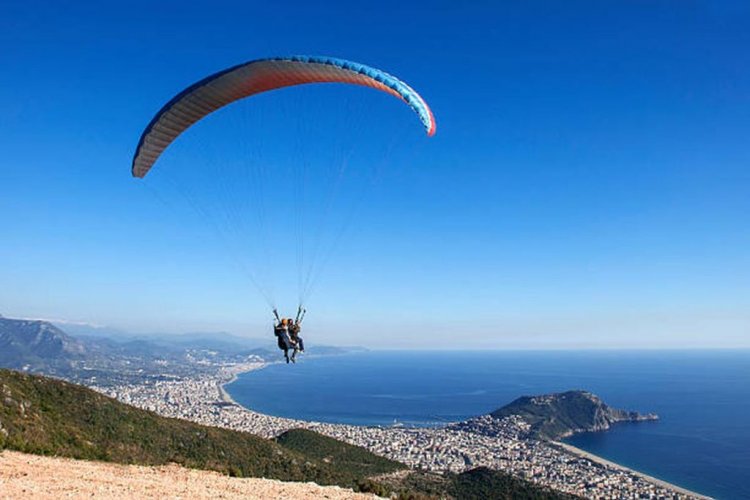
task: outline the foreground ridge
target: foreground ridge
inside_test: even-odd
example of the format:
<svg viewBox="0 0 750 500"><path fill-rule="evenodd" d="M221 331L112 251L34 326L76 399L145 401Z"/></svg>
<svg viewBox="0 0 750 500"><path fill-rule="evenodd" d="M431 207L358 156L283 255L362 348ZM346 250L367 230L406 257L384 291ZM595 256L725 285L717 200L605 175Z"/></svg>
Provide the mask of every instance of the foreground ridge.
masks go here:
<svg viewBox="0 0 750 500"><path fill-rule="evenodd" d="M320 486L314 483L296 483L260 478L234 478L210 471L190 469L175 465L153 466L124 465L26 454L6 450L0 454L0 498L21 498L104 497L112 499L152 498L156 497L210 499L239 497L253 499L283 498L290 499L325 498L335 500L355 500L375 498L373 495L358 493L335 486Z"/></svg>

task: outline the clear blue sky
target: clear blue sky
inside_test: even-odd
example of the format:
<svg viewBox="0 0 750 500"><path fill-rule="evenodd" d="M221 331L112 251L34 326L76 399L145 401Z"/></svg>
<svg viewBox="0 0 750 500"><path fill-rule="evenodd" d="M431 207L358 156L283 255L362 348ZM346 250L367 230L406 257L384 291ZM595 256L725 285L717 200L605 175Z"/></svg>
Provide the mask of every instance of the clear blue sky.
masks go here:
<svg viewBox="0 0 750 500"><path fill-rule="evenodd" d="M9 316L53 318L102 324L138 332L220 330L256 336L268 325L268 308L195 214L160 198L158 177L152 190L129 176L130 159L141 130L158 108L179 90L206 75L242 61L273 55L326 54L367 63L399 76L423 94L437 115L438 133L432 140L422 136L417 119L387 96L363 96L377 121L410 132L397 146L309 304L308 336L318 342L361 344L377 347L651 347L750 346L750 6L745 2L479 2L297 2L4 2L0 10L0 313ZM230 114L194 130L158 168L190 160L192 138L204 145L230 136ZM295 140L290 132L268 145L276 150ZM296 293L281 290L283 307L292 307ZM270 121L273 100L258 101ZM380 129L369 140L382 145L387 134Z"/></svg>

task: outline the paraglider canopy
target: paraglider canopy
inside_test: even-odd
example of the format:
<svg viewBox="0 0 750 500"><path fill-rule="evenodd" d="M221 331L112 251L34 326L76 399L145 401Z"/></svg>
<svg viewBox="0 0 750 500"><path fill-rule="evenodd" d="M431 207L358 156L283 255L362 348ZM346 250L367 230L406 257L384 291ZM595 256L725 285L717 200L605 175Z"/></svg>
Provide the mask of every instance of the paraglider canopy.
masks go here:
<svg viewBox="0 0 750 500"><path fill-rule="evenodd" d="M255 60L235 66L210 76L190 86L171 99L153 118L141 136L132 163L132 175L141 178L145 176L164 150L184 131L207 115L239 99L268 91L296 85L315 83L345 83L365 86L386 92L401 99L416 112L429 136L435 135L436 123L430 108L421 96L404 82L384 71L361 64L341 59L322 56L291 56Z"/></svg>
<svg viewBox="0 0 750 500"><path fill-rule="evenodd" d="M272 258L294 252L296 256L298 299L298 321L305 315L303 307L345 229L353 220L365 191L361 186L348 193L344 177L348 171L360 171L359 180L368 179L366 164L375 165L385 159L377 154L366 154L367 160L355 159L346 138L360 127L347 127L343 133L335 133L327 127L320 127L322 134L332 136L331 144L308 133L294 133L294 119L288 119L273 137L290 138L283 148L291 158L284 161L272 161L260 152L246 148L240 161L206 161L200 154L181 165L179 177L185 178L185 189L176 188L216 231L217 240L231 253L273 310L276 306L273 283L283 271L271 264ZM338 83L372 88L399 98L415 112L429 137L436 133L436 121L426 102L414 89L396 77L376 68L337 58L321 56L291 56L259 59L240 64L206 77L178 93L157 112L142 133L132 160L131 172L134 177L144 178L168 147L190 127L221 108L227 107L227 113L244 106L227 106L245 98L278 89L314 83ZM289 106L287 117L295 118L300 129L317 129L319 115L305 115L305 110L316 103L305 101L303 106ZM244 130L240 136L255 147L270 130L273 122L260 120L255 128ZM363 122L368 126L378 125L377 111L362 107L358 113L344 112L342 117ZM256 119L263 117L263 98L247 100L247 108ZM328 157L320 157L321 145L330 144ZM335 206L337 196L350 203ZM281 113L283 106L273 107L273 113ZM268 212L275 219L271 222L265 220ZM309 88L299 94L316 94ZM314 179L308 195L308 179ZM256 262L245 266L248 257ZM350 162L359 168L347 169ZM336 96L335 103L346 101Z"/></svg>

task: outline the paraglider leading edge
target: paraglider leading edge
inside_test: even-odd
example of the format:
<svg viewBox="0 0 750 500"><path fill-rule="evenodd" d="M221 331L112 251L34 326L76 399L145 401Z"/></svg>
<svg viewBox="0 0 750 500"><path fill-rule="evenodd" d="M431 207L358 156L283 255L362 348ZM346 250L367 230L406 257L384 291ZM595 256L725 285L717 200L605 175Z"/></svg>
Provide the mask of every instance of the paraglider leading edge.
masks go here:
<svg viewBox="0 0 750 500"><path fill-rule="evenodd" d="M144 177L162 153L179 135L205 116L237 100L263 92L291 86L312 83L346 83L371 87L398 97L411 107L419 117L429 137L436 133L436 124L434 115L423 98L403 81L381 70L355 62L324 56L292 56L253 60L214 74L190 86L171 99L153 118L141 136L133 158L131 172L134 177Z"/></svg>

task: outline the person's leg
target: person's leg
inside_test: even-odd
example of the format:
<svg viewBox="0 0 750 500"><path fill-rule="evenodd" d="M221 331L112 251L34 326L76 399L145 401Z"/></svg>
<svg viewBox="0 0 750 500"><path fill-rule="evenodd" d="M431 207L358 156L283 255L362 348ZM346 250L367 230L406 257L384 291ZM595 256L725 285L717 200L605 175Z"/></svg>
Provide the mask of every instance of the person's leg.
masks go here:
<svg viewBox="0 0 750 500"><path fill-rule="evenodd" d="M287 335L281 335L280 340L283 344L285 349L292 349L294 346L289 336Z"/></svg>
<svg viewBox="0 0 750 500"><path fill-rule="evenodd" d="M304 343L302 337L297 336L299 337L297 339L298 343L298 347L300 352L304 352Z"/></svg>

